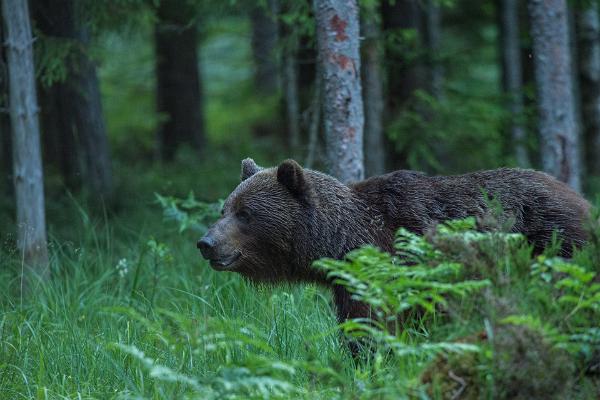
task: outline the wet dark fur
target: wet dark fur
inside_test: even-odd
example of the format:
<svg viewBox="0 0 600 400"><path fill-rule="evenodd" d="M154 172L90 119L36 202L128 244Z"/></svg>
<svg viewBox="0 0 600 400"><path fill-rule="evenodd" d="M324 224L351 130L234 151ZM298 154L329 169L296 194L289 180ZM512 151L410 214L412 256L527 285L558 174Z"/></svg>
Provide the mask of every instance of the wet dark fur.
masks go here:
<svg viewBox="0 0 600 400"><path fill-rule="evenodd" d="M513 231L523 233L539 252L546 245L556 229L563 241L562 254L569 256L573 246L579 246L587 240L583 225L589 211L588 202L564 184L546 174L536 171L505 168L456 176L428 176L414 171L398 171L369 179L350 185L345 185L328 175L302 168L292 160L285 161L277 168L261 169L251 160L243 160L242 182L226 200L224 218L212 228L208 235L216 235L227 249L239 249L242 255L232 270L256 281L304 281L321 283L332 287L339 320L369 315L368 306L351 300L345 289L330 284L322 273L310 267L313 261L323 257L342 258L348 252L364 244L374 244L387 251L391 251L395 232L401 226L420 235L440 221L471 216L482 217L488 211L484 192L500 201L506 218L514 219ZM251 218L241 223L236 216L240 209L250 210Z"/></svg>

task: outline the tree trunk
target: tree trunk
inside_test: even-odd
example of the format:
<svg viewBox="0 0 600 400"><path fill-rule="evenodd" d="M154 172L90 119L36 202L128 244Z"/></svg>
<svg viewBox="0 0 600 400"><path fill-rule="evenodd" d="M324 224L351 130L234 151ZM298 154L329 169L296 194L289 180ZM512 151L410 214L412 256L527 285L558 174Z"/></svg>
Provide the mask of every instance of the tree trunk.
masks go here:
<svg viewBox="0 0 600 400"><path fill-rule="evenodd" d="M359 26L358 5L356 0L314 0L313 4L317 24L316 31L319 68L323 78L324 90L323 97L327 158L331 174L345 183L364 179L363 150L363 126L364 122L360 75L359 36Z"/></svg>
<svg viewBox="0 0 600 400"><path fill-rule="evenodd" d="M278 76L277 48L279 35L276 17L278 10L278 5L276 0L267 0L265 4L256 4L252 9L250 15L252 30L252 38L251 42L255 68L255 75L254 80L256 89L262 94L273 95L277 93L279 87Z"/></svg>
<svg viewBox="0 0 600 400"><path fill-rule="evenodd" d="M499 0L500 41L503 89L508 98L508 107L511 116L510 127L510 136L512 140L512 146L518 167L529 167L530 163L526 145L526 130L523 124L523 114L524 110L523 99L523 84L519 24L519 0Z"/></svg>
<svg viewBox="0 0 600 400"><path fill-rule="evenodd" d="M539 126L543 169L575 189L580 191L580 157L578 143L577 125L575 119L571 56L569 46L569 42L566 0L529 0L528 5L530 15L538 109L539 115Z"/></svg>
<svg viewBox="0 0 600 400"><path fill-rule="evenodd" d="M423 40L428 53L426 61L427 71L427 80L426 78L427 91L436 99L440 100L443 96L443 91L444 71L439 59L441 44L441 22L442 12L437 0L426 0L425 4L424 15Z"/></svg>
<svg viewBox="0 0 600 400"><path fill-rule="evenodd" d="M162 0L157 11L158 20L155 30L155 42L157 85L157 111L165 116L165 121L160 124L158 131L158 148L161 159L165 161L172 161L180 143L189 143L199 154L203 149L205 141L204 132L203 106L197 49L198 45L198 32L196 24L193 20L193 11L189 6L175 0Z"/></svg>
<svg viewBox="0 0 600 400"><path fill-rule="evenodd" d="M70 41L77 45L71 51L67 66L67 78L61 82L53 82L50 87L41 85L40 91L41 115L45 153L51 162L58 164L66 184L71 189L77 189L83 181L92 194L100 199L110 201L113 196L113 184L109 145L105 125L98 80L95 66L87 53L90 42L89 34L81 16L84 10L78 9L78 3L72 0L34 0L32 4L34 18L37 26L44 36L55 39Z"/></svg>
<svg viewBox="0 0 600 400"><path fill-rule="evenodd" d="M314 167L319 139L319 132L321 124L322 97L322 74L318 70L315 79L313 98L313 103L311 107L312 111L309 129L309 134L307 150L307 155L305 165L309 169Z"/></svg>
<svg viewBox="0 0 600 400"><path fill-rule="evenodd" d="M383 77L381 65L382 59L382 37L379 17L373 13L362 18L363 38L363 85L364 89L365 147L364 151L366 176L381 175L385 170L385 149L383 123L384 100L383 95Z"/></svg>
<svg viewBox="0 0 600 400"><path fill-rule="evenodd" d="M579 65L579 74L582 102L582 106L586 168L590 175L600 175L600 22L598 14L598 5L592 1L586 9L577 12L577 26Z"/></svg>
<svg viewBox="0 0 600 400"><path fill-rule="evenodd" d="M385 99L384 120L388 123L394 120L402 111L416 90L424 87L423 68L417 60L407 60L404 47L396 41L386 40L385 51ZM422 30L421 17L418 0L382 0L381 7L382 25L385 37L404 37L403 33L410 29L415 32L419 41ZM387 169L393 170L407 167L407 155L397 150L395 143L388 138L384 138L385 144Z"/></svg>
<svg viewBox="0 0 600 400"><path fill-rule="evenodd" d="M69 90L67 82L57 82L50 86L38 85L39 101L42 110L40 115L42 134L43 154L46 165L57 165L62 176L64 184L71 190L80 190L83 179L79 159L80 152L77 139L75 135L75 117L73 91Z"/></svg>
<svg viewBox="0 0 600 400"><path fill-rule="evenodd" d="M294 43L288 45L283 51L283 74L284 96L285 100L288 138L289 149L291 154L296 154L300 146L300 111L297 68L297 47L293 36L288 39Z"/></svg>
<svg viewBox="0 0 600 400"><path fill-rule="evenodd" d="M73 81L74 89L79 93L78 102L74 103L75 120L77 132L83 151L85 178L86 183L94 194L107 201L111 201L113 197L113 188L112 171L109 147L104 118L98 78L95 65L86 54L82 54L77 70L73 74ZM76 20L76 38L85 48L89 48L89 34L85 26Z"/></svg>
<svg viewBox="0 0 600 400"><path fill-rule="evenodd" d="M2 164L0 168L2 168L2 192L8 194L12 194L12 155L11 150L12 146L9 116L6 112L2 111L0 114L0 157L2 157Z"/></svg>
<svg viewBox="0 0 600 400"><path fill-rule="evenodd" d="M387 66L386 76L387 84L387 113L391 116L396 115L416 90L423 87L423 72L421 66L414 60L408 61L404 53L404 49L396 43L389 41L385 51L385 58ZM384 0L381 7L383 28L386 34L396 35L402 38L402 33L407 30L413 30L419 35L421 31L421 17L418 0L398 0L392 1Z"/></svg>
<svg viewBox="0 0 600 400"><path fill-rule="evenodd" d="M2 10L6 32L6 41L9 75L9 96L12 133L14 182L17 211L17 242L25 266L29 272L33 272L41 279L45 279L49 276L44 203L43 175L40 148L40 140L32 45L33 41L31 31L27 0L3 0Z"/></svg>
<svg viewBox="0 0 600 400"><path fill-rule="evenodd" d="M0 191L8 195L12 195L12 152L11 133L9 109L8 89L8 72L6 56L5 52L1 50L0 55L0 156L2 160L0 166L1 170L0 174L2 181ZM5 38L2 18L0 18L0 43L5 43Z"/></svg>

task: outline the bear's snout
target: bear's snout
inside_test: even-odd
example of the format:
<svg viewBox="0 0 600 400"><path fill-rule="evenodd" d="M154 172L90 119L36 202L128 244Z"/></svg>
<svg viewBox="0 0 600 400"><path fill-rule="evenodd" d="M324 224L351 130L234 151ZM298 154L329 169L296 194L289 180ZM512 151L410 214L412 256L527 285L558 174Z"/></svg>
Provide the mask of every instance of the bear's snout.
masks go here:
<svg viewBox="0 0 600 400"><path fill-rule="evenodd" d="M202 255L205 259L210 260L214 258L214 255L215 243L213 238L207 235L206 235L200 239L197 243L197 247L200 251Z"/></svg>

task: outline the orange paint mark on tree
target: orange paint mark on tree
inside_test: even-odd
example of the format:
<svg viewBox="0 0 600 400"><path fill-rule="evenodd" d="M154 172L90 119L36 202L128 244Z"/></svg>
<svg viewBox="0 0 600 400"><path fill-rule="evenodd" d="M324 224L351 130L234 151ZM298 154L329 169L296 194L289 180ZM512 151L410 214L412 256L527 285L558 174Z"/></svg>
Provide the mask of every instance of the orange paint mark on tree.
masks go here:
<svg viewBox="0 0 600 400"><path fill-rule="evenodd" d="M335 41L343 41L348 39L348 35L347 37L345 30L348 24L348 22L343 20L336 14L331 18L330 23L331 28L335 31L336 36L335 37Z"/></svg>
<svg viewBox="0 0 600 400"><path fill-rule="evenodd" d="M356 129L353 127L349 127L346 131L346 136L350 141L354 140L356 133Z"/></svg>
<svg viewBox="0 0 600 400"><path fill-rule="evenodd" d="M352 66L352 59L342 54L335 54L332 56L333 62L334 62L341 68L345 70Z"/></svg>

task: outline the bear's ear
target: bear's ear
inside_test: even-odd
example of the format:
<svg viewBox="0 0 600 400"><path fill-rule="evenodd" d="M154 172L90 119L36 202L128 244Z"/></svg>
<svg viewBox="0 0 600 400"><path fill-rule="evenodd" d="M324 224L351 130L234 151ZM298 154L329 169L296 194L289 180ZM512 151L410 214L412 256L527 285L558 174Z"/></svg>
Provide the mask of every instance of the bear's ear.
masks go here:
<svg viewBox="0 0 600 400"><path fill-rule="evenodd" d="M247 179L255 174L261 170L262 168L257 165L254 161L254 160L250 158L245 158L247 159L242 160L241 167L241 181L243 181Z"/></svg>
<svg viewBox="0 0 600 400"><path fill-rule="evenodd" d="M300 200L306 201L308 200L309 188L305 178L303 169L296 161L289 159L282 162L277 169L277 180L289 190L294 196Z"/></svg>

